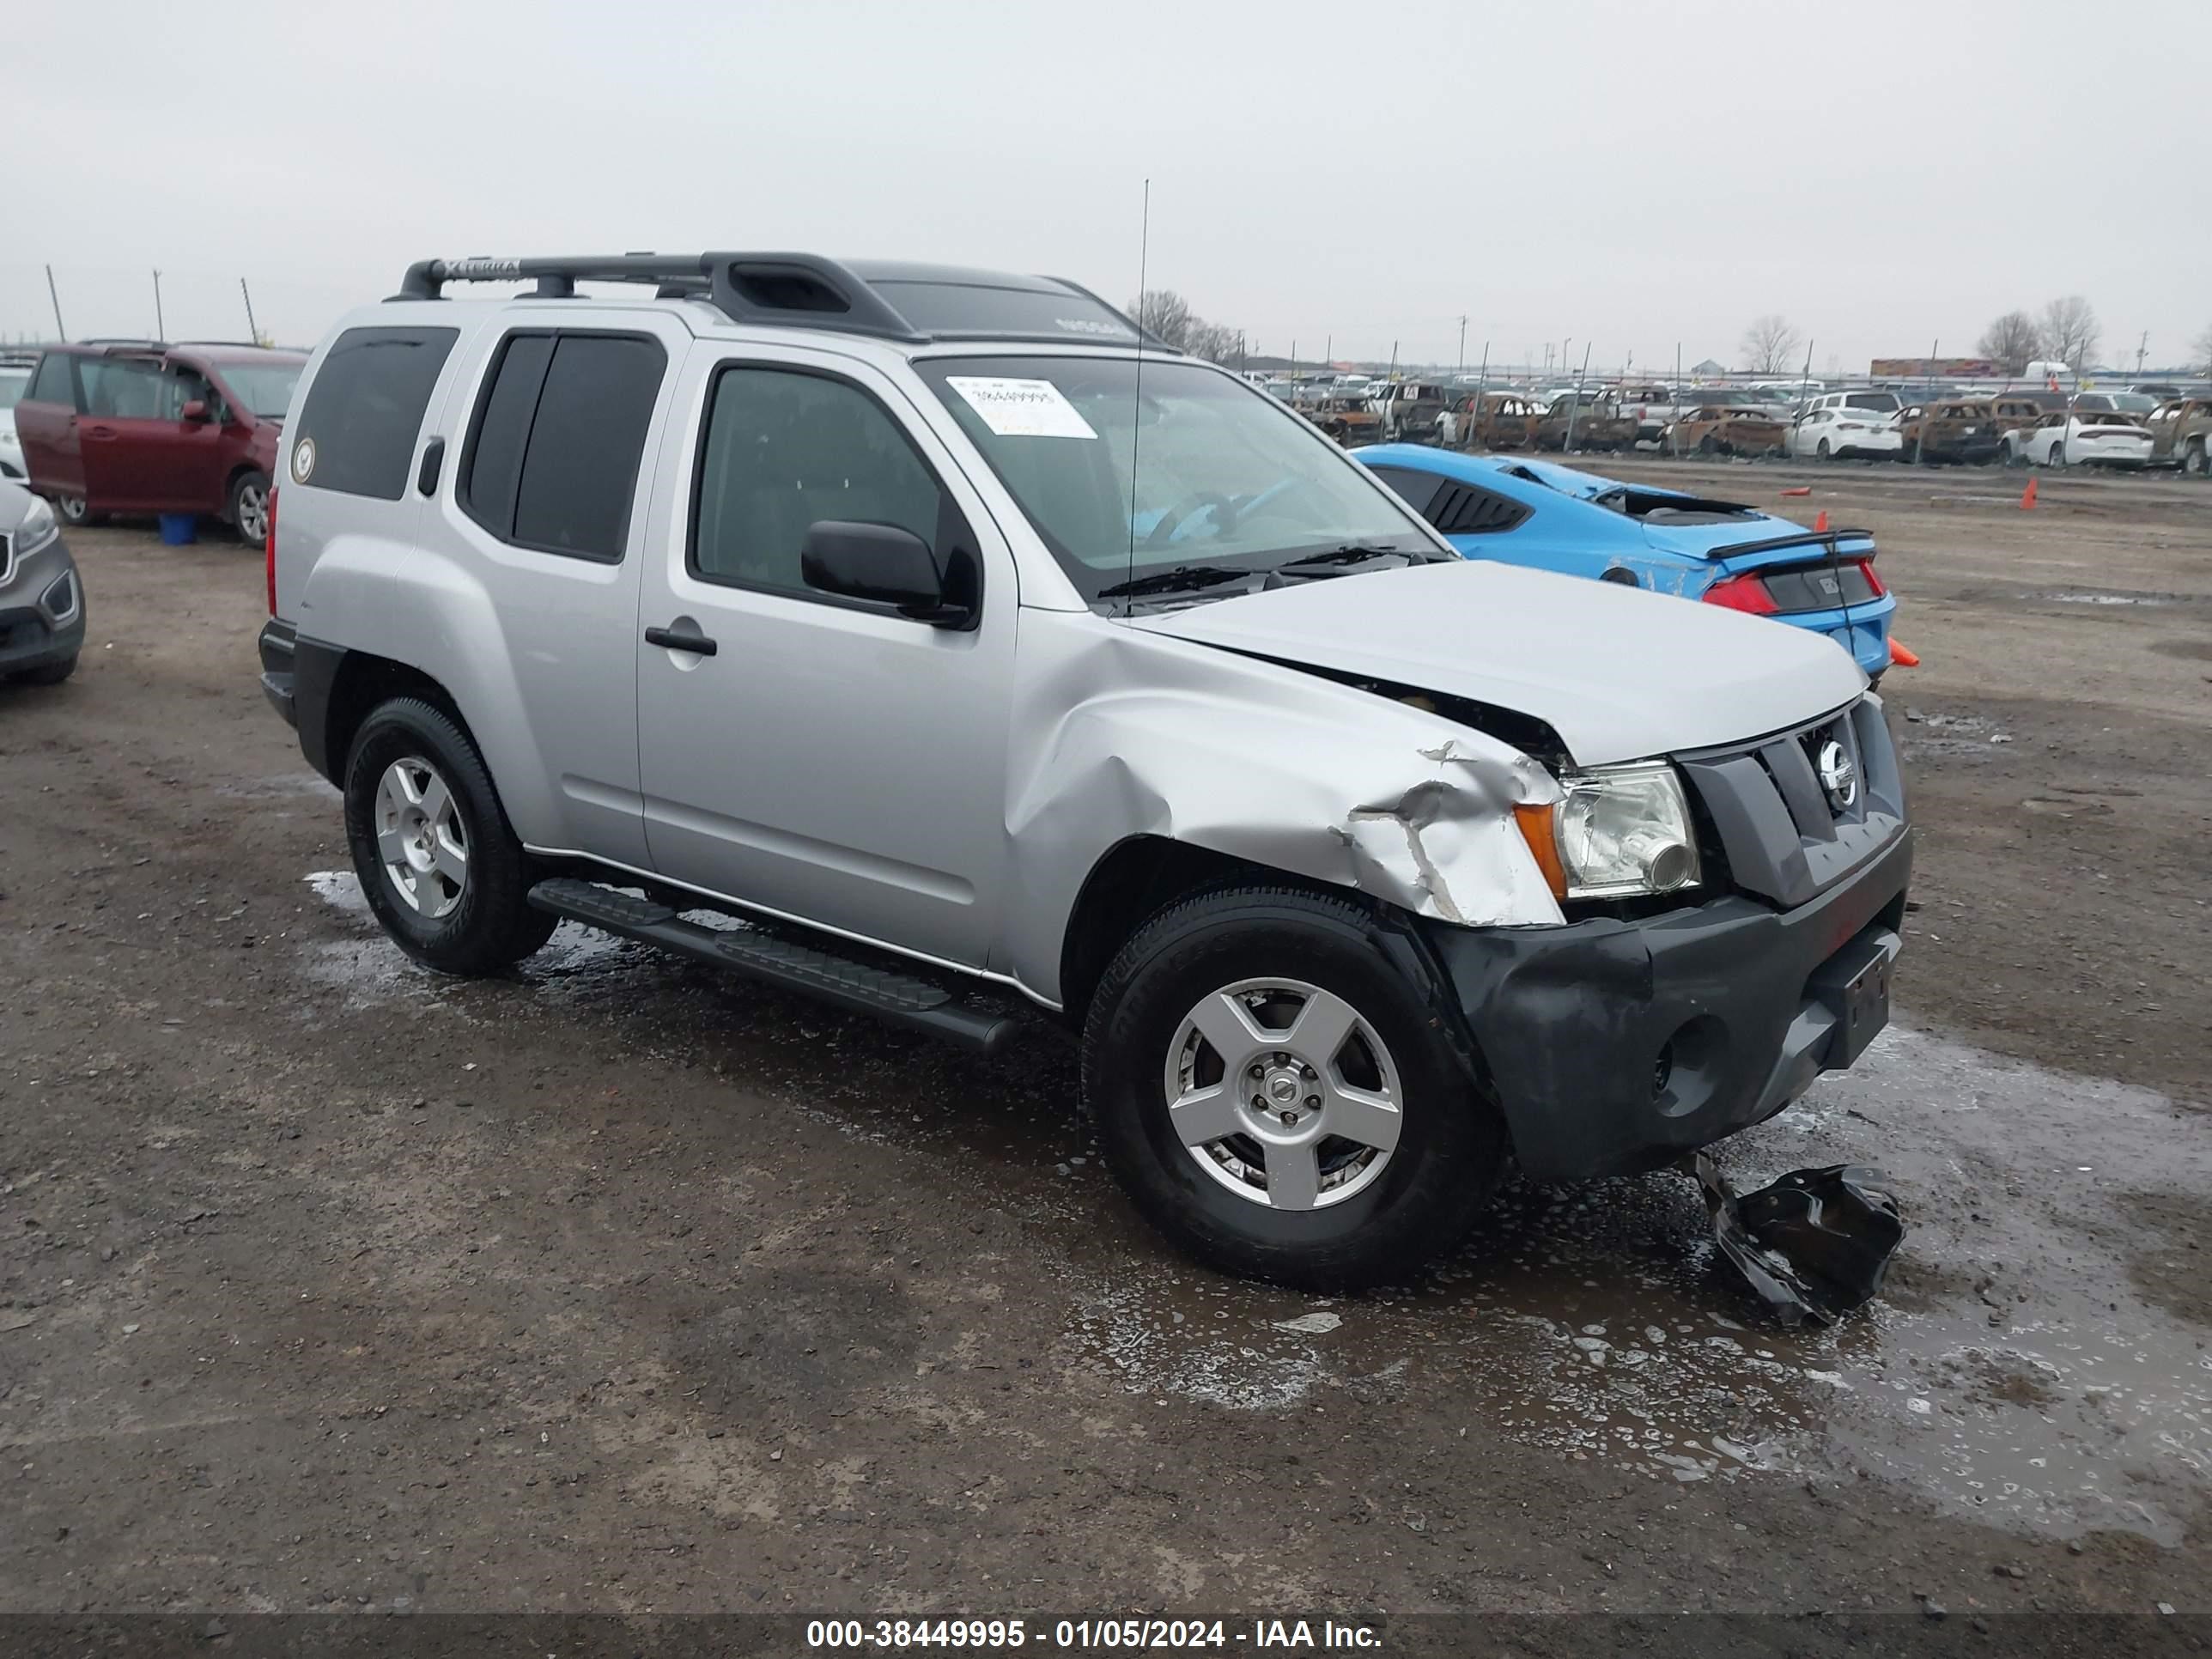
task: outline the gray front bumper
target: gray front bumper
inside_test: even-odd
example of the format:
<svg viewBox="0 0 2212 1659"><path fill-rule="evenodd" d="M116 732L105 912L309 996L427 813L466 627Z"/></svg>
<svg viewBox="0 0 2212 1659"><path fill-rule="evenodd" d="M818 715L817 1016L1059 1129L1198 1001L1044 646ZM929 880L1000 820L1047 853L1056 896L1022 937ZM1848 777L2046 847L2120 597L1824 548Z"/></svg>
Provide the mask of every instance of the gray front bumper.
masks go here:
<svg viewBox="0 0 2212 1659"><path fill-rule="evenodd" d="M1901 830L1885 849L1814 900L1784 912L1738 895L1642 921L1597 920L1557 927L1470 929L1424 922L1493 1083L1523 1172L1536 1180L1571 1180L1656 1167L1771 1115L1803 1092L1821 1071L1848 1066L1879 1028L1879 1016L1853 1006L1845 988L1865 969L1894 961L1912 857L1911 833Z"/></svg>
<svg viewBox="0 0 2212 1659"><path fill-rule="evenodd" d="M82 578L62 537L8 562L5 582L0 582L0 676L46 666L74 657L81 651L85 632L87 608Z"/></svg>

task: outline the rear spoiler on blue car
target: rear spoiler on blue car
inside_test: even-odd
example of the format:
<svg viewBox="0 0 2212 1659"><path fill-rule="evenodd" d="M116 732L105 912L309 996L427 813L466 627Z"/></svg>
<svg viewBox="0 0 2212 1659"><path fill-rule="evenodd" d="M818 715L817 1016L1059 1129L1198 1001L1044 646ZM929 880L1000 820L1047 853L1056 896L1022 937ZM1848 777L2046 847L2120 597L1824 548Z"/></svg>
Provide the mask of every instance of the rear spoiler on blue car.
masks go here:
<svg viewBox="0 0 2212 1659"><path fill-rule="evenodd" d="M1826 531L1807 531L1785 536L1725 544L1711 549L1706 556L1716 560L1796 547L1826 547L1832 555L1838 551L1838 544L1846 541L1873 543L1875 538L1871 531L1856 528L1842 528Z"/></svg>

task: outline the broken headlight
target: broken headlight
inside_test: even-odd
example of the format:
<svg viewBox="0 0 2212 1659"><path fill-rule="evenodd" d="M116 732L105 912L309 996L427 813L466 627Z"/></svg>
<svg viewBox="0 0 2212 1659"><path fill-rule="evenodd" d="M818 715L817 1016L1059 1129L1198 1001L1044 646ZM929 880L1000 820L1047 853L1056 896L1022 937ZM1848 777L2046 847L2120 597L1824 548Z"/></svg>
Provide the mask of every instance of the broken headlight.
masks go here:
<svg viewBox="0 0 2212 1659"><path fill-rule="evenodd" d="M1523 814L1521 825L1557 896L1564 900L1617 898L1666 893L1698 884L1700 872L1691 817L1679 776L1670 765L1657 763L1562 775L1563 800L1540 814Z"/></svg>

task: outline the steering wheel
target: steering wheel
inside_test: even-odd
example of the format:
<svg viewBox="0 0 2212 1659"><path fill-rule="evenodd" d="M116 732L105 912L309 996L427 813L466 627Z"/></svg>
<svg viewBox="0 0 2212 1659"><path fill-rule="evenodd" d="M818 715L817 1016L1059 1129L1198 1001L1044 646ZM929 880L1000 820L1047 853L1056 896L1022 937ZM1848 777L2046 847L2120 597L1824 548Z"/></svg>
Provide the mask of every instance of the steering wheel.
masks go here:
<svg viewBox="0 0 2212 1659"><path fill-rule="evenodd" d="M1194 492L1164 513L1145 538L1145 545L1149 548L1164 546L1170 542L1175 531L1190 514L1201 508L1211 507L1215 511L1218 521L1224 532L1233 527L1237 510L1228 497L1218 492L1207 490Z"/></svg>

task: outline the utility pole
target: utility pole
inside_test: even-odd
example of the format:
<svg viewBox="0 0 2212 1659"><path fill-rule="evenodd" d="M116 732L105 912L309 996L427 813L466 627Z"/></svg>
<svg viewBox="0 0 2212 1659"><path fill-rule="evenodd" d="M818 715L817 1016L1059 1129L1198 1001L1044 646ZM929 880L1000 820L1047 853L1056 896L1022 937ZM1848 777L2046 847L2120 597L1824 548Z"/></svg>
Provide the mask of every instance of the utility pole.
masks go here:
<svg viewBox="0 0 2212 1659"><path fill-rule="evenodd" d="M65 343L68 337L59 306L57 289L52 267L49 263L45 268L50 292L50 296L56 320L58 337Z"/></svg>
<svg viewBox="0 0 2212 1659"><path fill-rule="evenodd" d="M161 274L157 267L152 270L154 295L156 308L156 339L166 341L166 331L161 293Z"/></svg>
<svg viewBox="0 0 2212 1659"><path fill-rule="evenodd" d="M258 345L260 342L260 337L253 313L246 279L241 276L240 286L249 324L249 337Z"/></svg>
<svg viewBox="0 0 2212 1659"><path fill-rule="evenodd" d="M2147 352L2148 332L2146 329L2140 338L2137 354L2137 373L2139 377L2142 373Z"/></svg>
<svg viewBox="0 0 2212 1659"><path fill-rule="evenodd" d="M1590 353L1590 345L1586 342L1585 356L1577 376L1574 392L1570 403L1570 414L1567 429L1563 442L1563 453L1571 454L1574 453L1573 447L1575 428ZM1563 355L1562 368L1565 360Z"/></svg>
<svg viewBox="0 0 2212 1659"><path fill-rule="evenodd" d="M1463 376L1466 334L1468 318L1464 313L1459 317L1459 346L1455 374Z"/></svg>

